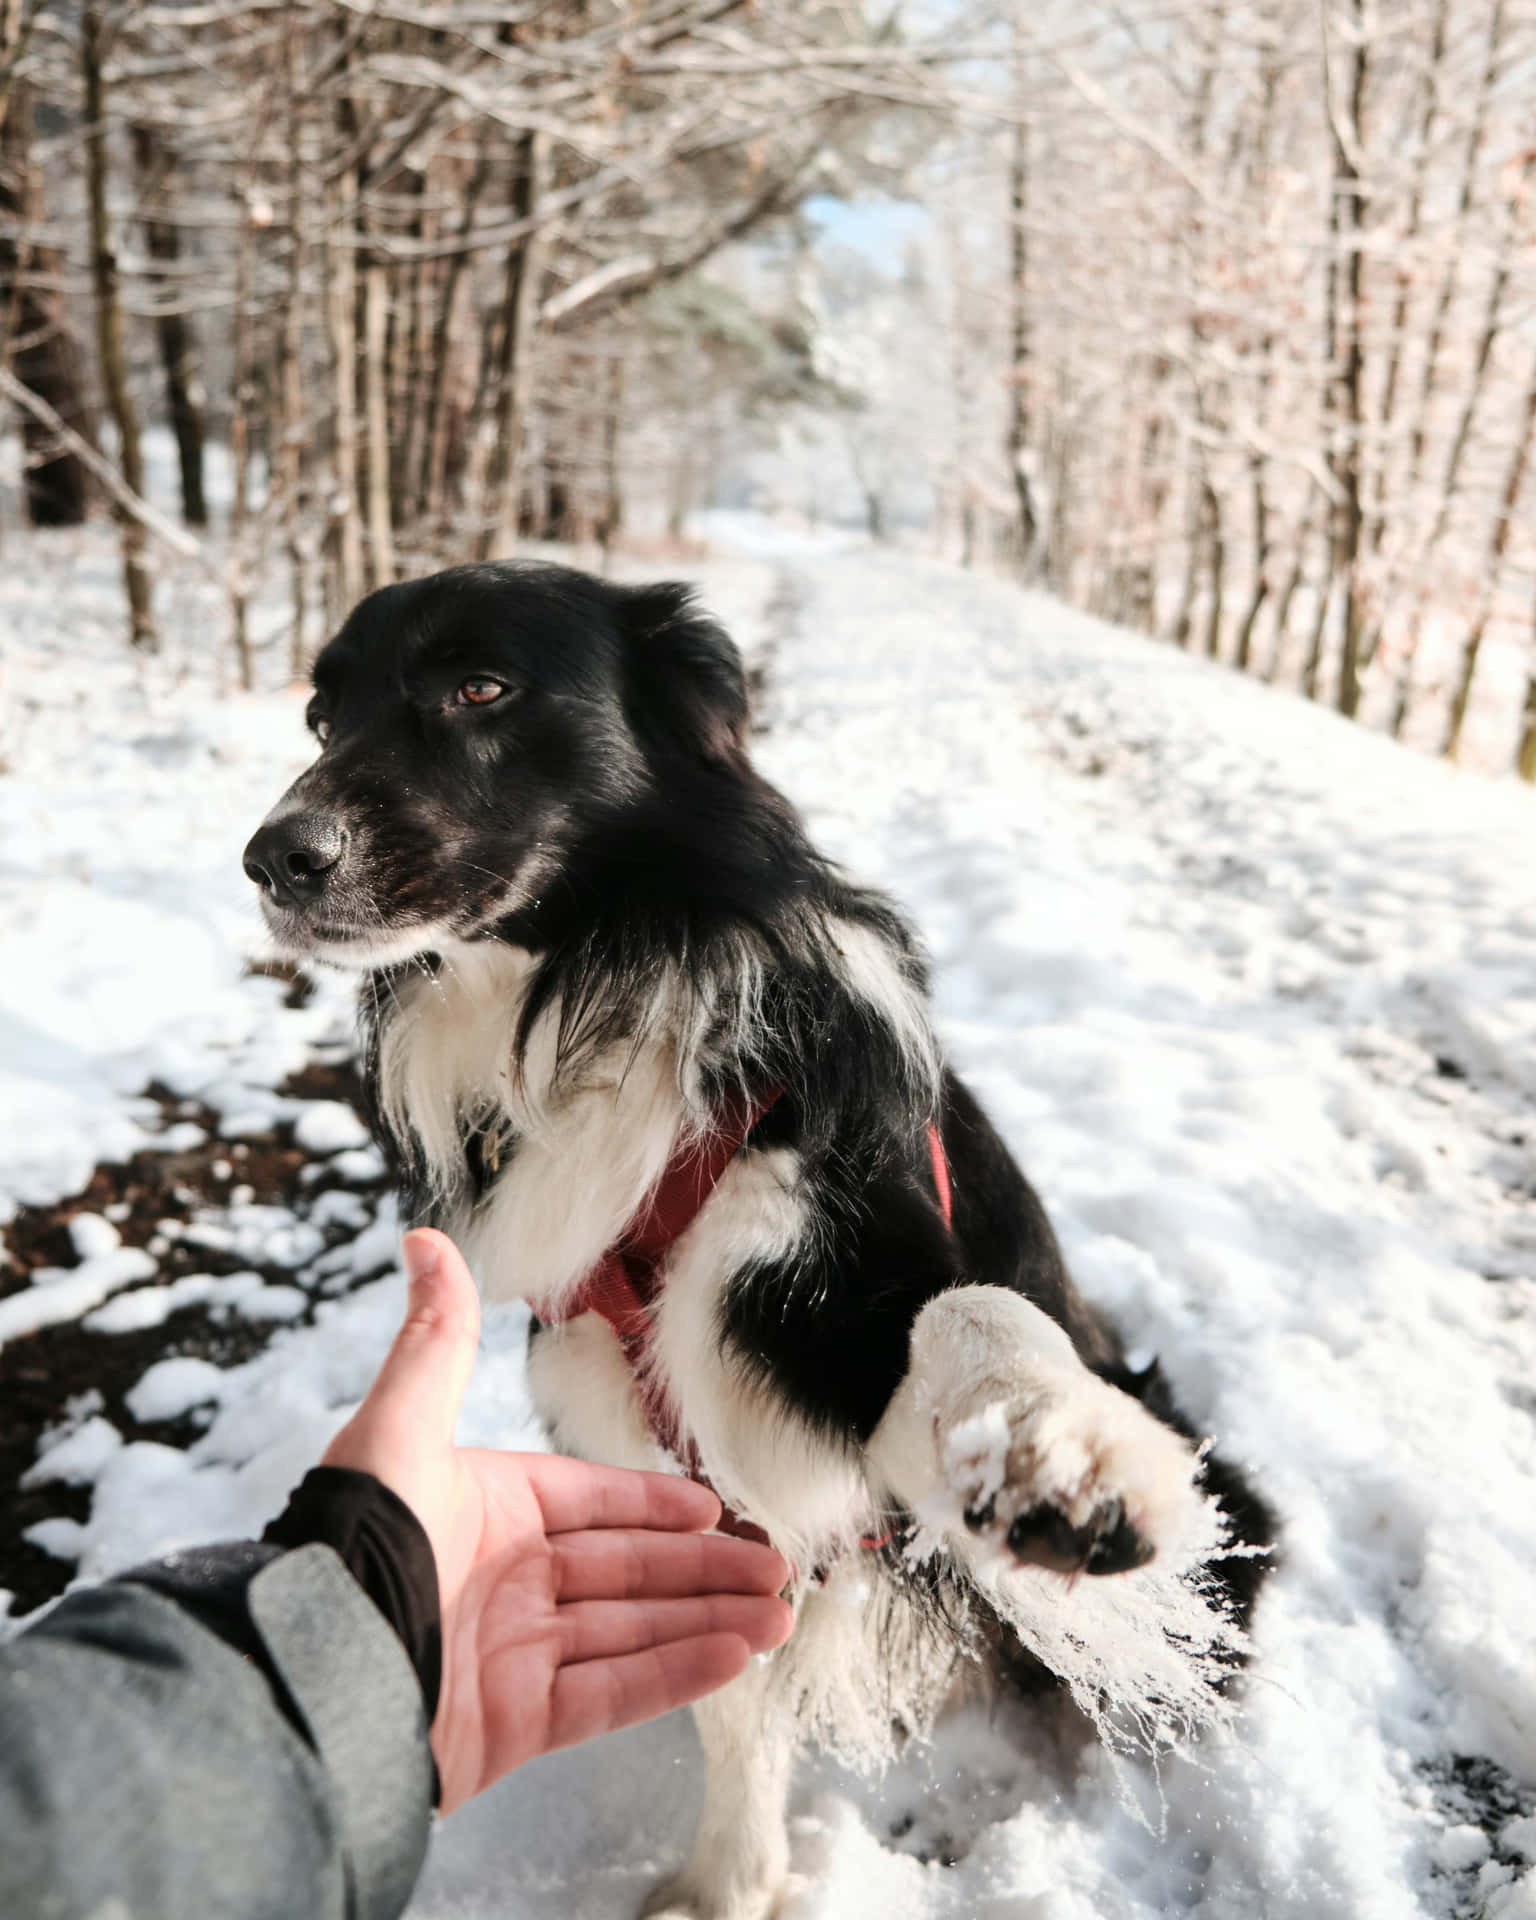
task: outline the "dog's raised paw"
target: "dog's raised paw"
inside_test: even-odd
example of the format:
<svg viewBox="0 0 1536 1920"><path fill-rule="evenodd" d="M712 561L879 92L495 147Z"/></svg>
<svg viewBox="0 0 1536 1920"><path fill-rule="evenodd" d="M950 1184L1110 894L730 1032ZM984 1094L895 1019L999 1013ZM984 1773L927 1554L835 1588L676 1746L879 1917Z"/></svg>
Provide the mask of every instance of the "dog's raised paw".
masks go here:
<svg viewBox="0 0 1536 1920"><path fill-rule="evenodd" d="M1152 1418L1137 1402L1083 1370L1045 1379L1006 1401L994 1400L954 1423L941 1440L944 1479L958 1501L967 1531L1009 1563L1098 1576L1123 1573L1179 1551L1198 1510L1194 1453L1182 1438Z"/></svg>

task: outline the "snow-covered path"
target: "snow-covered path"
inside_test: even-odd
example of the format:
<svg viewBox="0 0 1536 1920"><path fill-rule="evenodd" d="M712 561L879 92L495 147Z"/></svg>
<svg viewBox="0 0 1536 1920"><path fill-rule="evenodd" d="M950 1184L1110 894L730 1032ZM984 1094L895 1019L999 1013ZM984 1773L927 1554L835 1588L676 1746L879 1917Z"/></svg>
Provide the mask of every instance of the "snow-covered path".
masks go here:
<svg viewBox="0 0 1536 1920"><path fill-rule="evenodd" d="M930 943L943 1033L1045 1195L1082 1285L1116 1313L1136 1349L1158 1353L1190 1412L1250 1469L1284 1516L1286 1557L1258 1616L1259 1655L1238 1735L1150 1778L1084 1747L1061 1715L957 1726L876 1786L807 1763L796 1789L795 1861L804 1879L783 1920L1130 1920L1186 1912L1217 1920L1536 1916L1536 810L1529 792L1450 772L1290 699L986 579L889 553L788 551L745 562L733 598L775 568L772 729L758 755L834 852L900 897ZM412 1912L418 1919L619 1920L686 1847L700 1764L684 1717L530 1767L442 1828ZM386 1279L331 1300L218 1383L211 1426L187 1454L140 1440L109 1455L71 1550L97 1573L184 1534L257 1525L360 1388L399 1304ZM474 1439L526 1440L518 1314L493 1314L465 1426ZM18 881L19 960L64 951L43 846ZM197 762L201 845L239 841L250 778ZM230 727L187 695L190 734L225 726L226 758L255 730L276 764L274 711ZM71 818L70 847L110 835L85 798ZM259 1051L247 994L224 984L247 1055ZM284 1026L284 1058L326 1030L318 1012ZM162 821L175 818L174 768L149 774ZM196 913L195 888L155 881L157 904ZM209 942L229 944L230 895L205 913ZM71 941L89 934L90 899L70 890ZM26 1010L0 982L0 1015Z"/></svg>
<svg viewBox="0 0 1536 1920"><path fill-rule="evenodd" d="M766 760L829 844L908 903L929 938L947 1039L1043 1189L1081 1280L1144 1348L1158 1350L1192 1413L1252 1468L1285 1514L1287 1563L1264 1608L1244 1749L1167 1780L1169 1841L1147 1844L1138 1896L1123 1881L1130 1834L1090 1795L1079 1824L1031 1855L1015 1820L1021 1892L1080 1886L1090 1911L1386 1915L1478 1906L1470 1873L1437 1879L1430 1862L1483 1864L1471 1835L1435 1853L1434 1782L1450 1754L1487 1757L1531 1780L1536 1765L1536 900L1536 809L1527 793L1457 777L1312 709L981 578L855 553L805 568L795 637L781 652L779 722Z"/></svg>

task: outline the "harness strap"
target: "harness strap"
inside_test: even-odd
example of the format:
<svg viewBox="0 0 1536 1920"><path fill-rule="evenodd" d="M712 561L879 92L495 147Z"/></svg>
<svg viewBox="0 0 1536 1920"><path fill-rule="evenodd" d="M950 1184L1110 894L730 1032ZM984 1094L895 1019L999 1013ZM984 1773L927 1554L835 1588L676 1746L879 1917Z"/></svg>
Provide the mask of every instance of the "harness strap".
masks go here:
<svg viewBox="0 0 1536 1920"><path fill-rule="evenodd" d="M576 1289L552 1306L535 1304L535 1316L546 1325L564 1324L589 1311L596 1311L612 1328L623 1350L654 1438L677 1459L689 1478L709 1486L693 1439L682 1430L676 1407L650 1364L650 1340L664 1257L698 1215L753 1130L784 1093L781 1085L755 1101L740 1095L727 1099L716 1127L707 1135L680 1143L651 1194L620 1237ZM952 1192L947 1160L937 1126L930 1123L927 1130L931 1170L940 1211L947 1227L952 1226ZM723 1505L718 1530L771 1545L764 1529ZM882 1547L894 1536L889 1532L877 1537L865 1536L859 1544L870 1549Z"/></svg>

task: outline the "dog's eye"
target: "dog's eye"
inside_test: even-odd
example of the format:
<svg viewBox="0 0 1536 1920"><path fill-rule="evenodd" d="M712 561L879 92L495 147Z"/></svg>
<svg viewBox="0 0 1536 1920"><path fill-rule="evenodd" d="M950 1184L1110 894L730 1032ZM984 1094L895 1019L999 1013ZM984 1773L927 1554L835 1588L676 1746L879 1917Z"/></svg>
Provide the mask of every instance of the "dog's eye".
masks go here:
<svg viewBox="0 0 1536 1920"><path fill-rule="evenodd" d="M321 710L311 707L305 716L307 726L321 745L325 744L331 734L331 722Z"/></svg>
<svg viewBox="0 0 1536 1920"><path fill-rule="evenodd" d="M476 676L467 679L459 686L456 697L459 704L477 706L492 704L507 694L509 690L505 683L487 676Z"/></svg>

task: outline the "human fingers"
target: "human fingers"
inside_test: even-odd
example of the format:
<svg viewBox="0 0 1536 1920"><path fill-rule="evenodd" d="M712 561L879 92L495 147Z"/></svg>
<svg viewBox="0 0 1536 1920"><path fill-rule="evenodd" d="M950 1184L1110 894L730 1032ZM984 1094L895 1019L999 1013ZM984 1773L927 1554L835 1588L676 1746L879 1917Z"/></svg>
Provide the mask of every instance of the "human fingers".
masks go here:
<svg viewBox="0 0 1536 1920"><path fill-rule="evenodd" d="M788 1563L774 1549L735 1537L607 1528L557 1535L551 1544L556 1598L561 1601L682 1596L715 1593L777 1594L792 1577Z"/></svg>
<svg viewBox="0 0 1536 1920"><path fill-rule="evenodd" d="M782 1644L794 1627L794 1612L787 1603L772 1595L722 1593L680 1598L582 1601L560 1607L557 1616L563 1664L629 1654L668 1643L719 1633L737 1634L757 1653Z"/></svg>
<svg viewBox="0 0 1536 1920"><path fill-rule="evenodd" d="M479 1297L462 1255L447 1236L429 1229L407 1233L401 1248L409 1280L409 1301L406 1318L365 1400L325 1454L328 1464L368 1466L361 1453L378 1440L394 1434L408 1435L414 1453L431 1444L450 1445L461 1404L475 1360L479 1330Z"/></svg>
<svg viewBox="0 0 1536 1920"><path fill-rule="evenodd" d="M717 1523L721 1504L713 1492L682 1476L602 1466L556 1454L510 1455L535 1493L549 1534L595 1527L654 1528L687 1532L703 1531ZM493 1461L498 1456L476 1456Z"/></svg>
<svg viewBox="0 0 1536 1920"><path fill-rule="evenodd" d="M738 1635L718 1633L673 1642L634 1654L561 1667L551 1690L548 1752L666 1713L718 1689L743 1671L752 1655L750 1644Z"/></svg>

